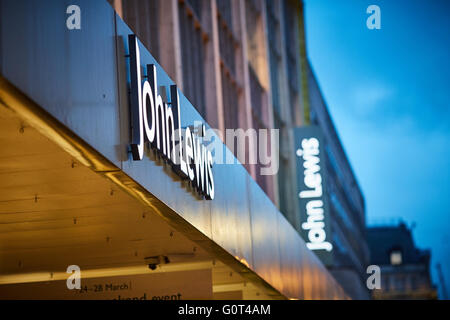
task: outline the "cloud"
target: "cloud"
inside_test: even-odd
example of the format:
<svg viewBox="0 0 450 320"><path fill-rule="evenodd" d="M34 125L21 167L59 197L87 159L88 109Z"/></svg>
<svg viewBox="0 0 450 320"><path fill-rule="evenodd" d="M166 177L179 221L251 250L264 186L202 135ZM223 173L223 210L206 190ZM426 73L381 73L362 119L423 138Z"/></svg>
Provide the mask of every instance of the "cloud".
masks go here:
<svg viewBox="0 0 450 320"><path fill-rule="evenodd" d="M356 86L351 92L351 96L350 97L352 105L352 109L355 114L360 117L369 117L375 113L379 113L385 109L387 104L386 102L393 97L394 93L393 89L391 87L378 83L372 83L370 84L365 84Z"/></svg>

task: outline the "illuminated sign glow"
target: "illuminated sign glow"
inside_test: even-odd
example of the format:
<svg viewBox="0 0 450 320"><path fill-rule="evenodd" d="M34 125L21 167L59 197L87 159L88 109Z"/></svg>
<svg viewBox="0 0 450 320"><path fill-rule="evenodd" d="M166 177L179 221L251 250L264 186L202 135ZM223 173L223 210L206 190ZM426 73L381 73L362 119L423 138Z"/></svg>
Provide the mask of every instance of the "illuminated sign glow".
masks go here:
<svg viewBox="0 0 450 320"><path fill-rule="evenodd" d="M330 252L333 247L331 243L327 241L326 214L325 197L323 187L323 175L321 169L320 144L320 140L312 135L301 139L301 148L297 149L296 154L299 158L301 165L298 166L299 175L301 176L299 198L300 198L301 210L305 213L303 216L301 227L305 232L305 238L307 247L311 250L323 250Z"/></svg>
<svg viewBox="0 0 450 320"><path fill-rule="evenodd" d="M212 169L213 161L211 152L203 145L202 140L206 127L202 124L199 134L195 134L189 127L182 129L181 124L180 103L177 85L170 85L171 102L164 102L158 91L158 86L156 66L150 63L146 67L148 80L142 81L140 55L139 46L135 35L129 35L130 68L131 88L130 92L131 116L131 152L134 160L143 160L145 142L149 143L152 148L169 163L177 174L184 179L189 179L196 190L208 200L214 199L214 181Z"/></svg>

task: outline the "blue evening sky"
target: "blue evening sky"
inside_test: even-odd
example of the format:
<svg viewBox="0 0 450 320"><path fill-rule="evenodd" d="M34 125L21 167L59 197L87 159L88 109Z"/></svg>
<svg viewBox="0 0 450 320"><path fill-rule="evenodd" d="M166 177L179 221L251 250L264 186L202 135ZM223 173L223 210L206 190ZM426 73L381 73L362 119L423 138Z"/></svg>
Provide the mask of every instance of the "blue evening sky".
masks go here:
<svg viewBox="0 0 450 320"><path fill-rule="evenodd" d="M447 290L450 290L450 142L450 0L304 0L308 54L341 139L365 197L368 222L372 224L393 223L394 219L402 218L408 225L416 224L413 233L417 246L432 249L432 267L434 283L438 284L436 263L442 263ZM370 30L366 27L367 7L373 3L381 8L381 30Z"/></svg>

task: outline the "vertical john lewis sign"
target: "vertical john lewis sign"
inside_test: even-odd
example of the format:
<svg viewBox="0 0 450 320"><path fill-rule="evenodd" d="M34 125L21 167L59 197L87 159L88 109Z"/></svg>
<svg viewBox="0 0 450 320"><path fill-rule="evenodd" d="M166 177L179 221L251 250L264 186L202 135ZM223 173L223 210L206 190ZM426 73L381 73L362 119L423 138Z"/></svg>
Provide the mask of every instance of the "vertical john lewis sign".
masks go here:
<svg viewBox="0 0 450 320"><path fill-rule="evenodd" d="M329 214L328 197L326 190L326 173L323 153L324 151L324 140L320 128L315 126L294 128L294 132L296 152L297 178L298 191L297 195L300 206L301 218L301 227L302 235L308 248L316 253L322 260L325 263L329 261L333 247L330 240L331 232Z"/></svg>

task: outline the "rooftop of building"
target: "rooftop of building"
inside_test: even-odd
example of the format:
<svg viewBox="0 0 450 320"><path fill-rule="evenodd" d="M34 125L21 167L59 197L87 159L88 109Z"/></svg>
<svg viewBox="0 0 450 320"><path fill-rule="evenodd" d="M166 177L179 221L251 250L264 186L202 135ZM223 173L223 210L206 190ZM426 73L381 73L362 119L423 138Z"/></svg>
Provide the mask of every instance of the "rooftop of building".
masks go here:
<svg viewBox="0 0 450 320"><path fill-rule="evenodd" d="M384 265L391 264L390 255L392 251L400 251L402 255L402 264L428 264L431 256L430 250L423 250L416 247L414 241L411 230L404 222L401 222L397 225L367 227L367 238L370 251L370 257L371 264Z"/></svg>

